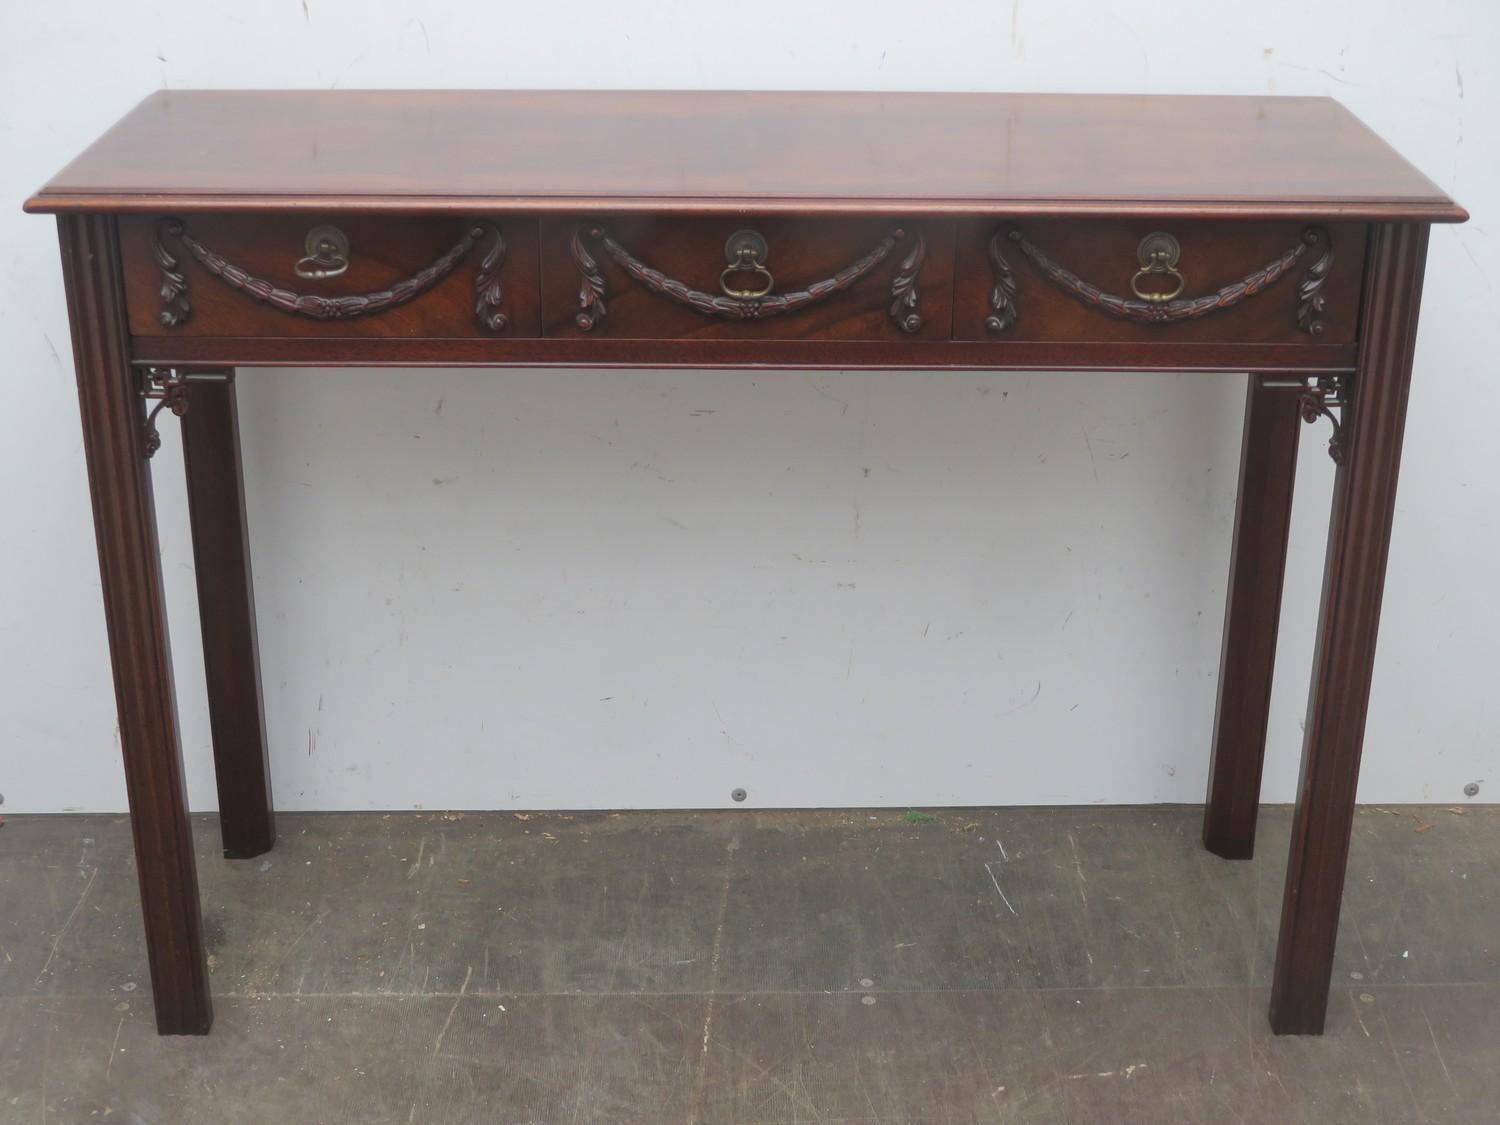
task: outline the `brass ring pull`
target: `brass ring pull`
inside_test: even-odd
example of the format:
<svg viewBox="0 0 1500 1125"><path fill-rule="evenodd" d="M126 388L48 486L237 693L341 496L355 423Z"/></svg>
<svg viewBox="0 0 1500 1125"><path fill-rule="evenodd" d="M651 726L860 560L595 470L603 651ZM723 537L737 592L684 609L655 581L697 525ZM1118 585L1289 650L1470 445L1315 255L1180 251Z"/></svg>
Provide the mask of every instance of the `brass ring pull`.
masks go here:
<svg viewBox="0 0 1500 1125"><path fill-rule="evenodd" d="M767 295L774 286L774 277L762 264L752 261L733 263L722 271L720 281L722 289L727 296L742 299L755 299ZM753 272L764 279L764 283L757 289L744 289L731 287L728 279L733 275L742 272Z"/></svg>
<svg viewBox="0 0 1500 1125"><path fill-rule="evenodd" d="M295 264L294 271L298 277L311 280L323 280L337 277L345 273L349 265L349 242L347 236L338 228L330 226L318 226L309 231L304 243L306 255Z"/></svg>
<svg viewBox="0 0 1500 1125"><path fill-rule="evenodd" d="M729 264L721 273L720 282L722 291L728 296L738 299L757 299L768 295L774 286L774 277L763 263L768 254L768 243L757 231L741 230L731 235L725 244L725 257ZM740 273L753 273L764 281L759 288L752 289L731 287L730 278Z"/></svg>
<svg viewBox="0 0 1500 1125"><path fill-rule="evenodd" d="M1136 297L1151 303L1166 303L1179 296L1185 288L1185 278L1176 268L1180 255L1180 247L1174 236L1164 232L1148 234L1140 243L1138 249L1138 261L1141 267L1131 278L1131 288ZM1140 287L1141 279L1152 275L1165 275L1176 280L1176 286L1169 291L1143 291Z"/></svg>

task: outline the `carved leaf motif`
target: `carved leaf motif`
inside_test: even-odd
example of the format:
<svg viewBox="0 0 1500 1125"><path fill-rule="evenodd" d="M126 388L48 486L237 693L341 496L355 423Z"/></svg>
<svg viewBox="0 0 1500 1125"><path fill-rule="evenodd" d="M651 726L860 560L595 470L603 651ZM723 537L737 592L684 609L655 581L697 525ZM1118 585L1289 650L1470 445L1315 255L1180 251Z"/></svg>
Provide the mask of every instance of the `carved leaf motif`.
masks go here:
<svg viewBox="0 0 1500 1125"><path fill-rule="evenodd" d="M985 328L991 332L1003 332L1015 323L1019 313L1015 280L1010 266L1003 253L1004 232L998 231L992 236L989 245L989 257L996 282L990 295L991 315L985 319Z"/></svg>
<svg viewBox="0 0 1500 1125"><path fill-rule="evenodd" d="M192 314L192 307L187 296L187 284L185 276L178 268L178 261L165 247L163 236L178 237L183 232L181 223L173 219L163 219L156 224L152 241L152 252L162 275L160 294L162 305L159 315L160 322L167 328L174 328L188 321Z"/></svg>
<svg viewBox="0 0 1500 1125"><path fill-rule="evenodd" d="M892 303L889 310L890 317L901 330L908 333L915 333L921 330L923 320L918 310L919 300L916 283L925 257L925 238L919 233L911 250L900 265L898 272L892 283ZM896 231L898 237L904 232Z"/></svg>
<svg viewBox="0 0 1500 1125"><path fill-rule="evenodd" d="M509 319L502 309L503 289L499 274L507 249L504 238L498 228L485 224L475 224L470 232L477 241L487 233L492 233L494 239L491 247L482 260L475 281L476 300L475 316L481 327L491 332L502 332L508 327Z"/></svg>
<svg viewBox="0 0 1500 1125"><path fill-rule="evenodd" d="M1322 317L1326 304L1326 298L1323 289L1334 262L1334 250L1331 236L1325 227L1309 227L1303 233L1303 241L1310 246L1322 241L1324 253L1309 269L1298 288L1299 302L1297 316L1299 327L1313 336L1321 336L1326 328Z"/></svg>
<svg viewBox="0 0 1500 1125"><path fill-rule="evenodd" d="M579 310L575 316L575 322L582 331L591 331L603 320L607 312L605 301L605 284L596 262L584 244L585 237L596 239L602 237L603 231L599 227L585 225L575 230L571 243L571 253L581 278L579 294Z"/></svg>

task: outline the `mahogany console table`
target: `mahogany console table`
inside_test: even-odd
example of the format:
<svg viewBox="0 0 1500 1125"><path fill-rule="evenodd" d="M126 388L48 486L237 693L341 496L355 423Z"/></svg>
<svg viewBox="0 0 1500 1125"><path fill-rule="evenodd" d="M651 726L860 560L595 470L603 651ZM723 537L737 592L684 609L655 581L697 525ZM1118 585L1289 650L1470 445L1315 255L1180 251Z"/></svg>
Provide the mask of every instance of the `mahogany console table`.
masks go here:
<svg viewBox="0 0 1500 1125"><path fill-rule="evenodd" d="M1463 221L1464 211L1331 99L903 94L368 92L172 92L150 96L26 204L58 221L156 1015L161 1033L206 1033L212 1018L193 849L188 825L149 465L163 408L181 417L225 856L251 857L271 848L274 834L232 376L237 365L578 366L1166 370L1250 376L1204 843L1221 857L1248 858L1252 850L1300 420L1329 420L1336 473L1319 630L1269 1018L1277 1033L1323 1030L1369 690L1430 223Z"/></svg>

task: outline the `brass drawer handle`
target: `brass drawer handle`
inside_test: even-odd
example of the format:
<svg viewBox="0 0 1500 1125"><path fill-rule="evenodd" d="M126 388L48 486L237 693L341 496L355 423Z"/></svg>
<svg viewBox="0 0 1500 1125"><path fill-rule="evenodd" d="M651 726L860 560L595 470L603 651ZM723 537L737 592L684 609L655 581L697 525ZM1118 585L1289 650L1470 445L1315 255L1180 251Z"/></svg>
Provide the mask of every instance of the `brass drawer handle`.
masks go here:
<svg viewBox="0 0 1500 1125"><path fill-rule="evenodd" d="M1131 289L1136 297L1151 303L1166 303L1179 296L1185 287L1185 277L1176 269L1181 253L1180 245L1175 237L1165 232L1156 232L1146 236L1139 245L1136 258L1141 268L1131 278ZM1176 284L1170 291L1142 290L1140 286L1142 279L1153 275L1165 275L1176 280Z"/></svg>
<svg viewBox="0 0 1500 1125"><path fill-rule="evenodd" d="M492 240L476 275L475 319L488 332L502 332L510 322L501 307L503 297L499 274L507 246L499 229L486 221L469 222L457 242L429 266L385 289L362 294L333 297L292 292L247 272L208 248L188 230L183 220L171 216L157 222L151 249L162 275L160 323L171 329L186 323L193 316L186 279L167 243L179 242L204 269L232 289L285 312L315 320L343 320L375 315L409 302L432 289L450 275L478 243L488 238ZM305 244L308 254L293 267L298 276L318 281L338 276L347 270L349 262L348 239L335 227L318 227L309 232Z"/></svg>
<svg viewBox="0 0 1500 1125"><path fill-rule="evenodd" d="M889 227L878 244L863 256L835 274L793 292L771 295L774 279L764 265L767 254L764 240L754 231L739 231L730 237L725 252L730 265L719 275L724 296L700 291L653 268L629 252L602 224L588 223L577 227L571 241L571 254L581 279L575 324L583 331L593 331L606 317L606 284L592 249L596 247L645 288L708 316L730 320L763 319L796 311L852 287L884 262L898 245L910 239L910 247L891 283L888 316L902 332L915 333L922 327L915 281L925 258L925 236L898 226ZM749 271L763 280L757 289L733 289L728 282L733 275Z"/></svg>
<svg viewBox="0 0 1500 1125"><path fill-rule="evenodd" d="M326 225L315 227L307 234L304 245L306 255L295 264L294 273L303 279L320 280L338 277L348 270L350 245L346 234L336 227Z"/></svg>
<svg viewBox="0 0 1500 1125"><path fill-rule="evenodd" d="M767 296L774 286L774 277L764 265L769 249L765 238L753 230L740 230L731 235L725 245L725 257L729 263L720 276L720 286L724 293L732 298L753 300ZM763 280L763 284L754 289L736 288L730 285L731 277L744 273L753 273Z"/></svg>
<svg viewBox="0 0 1500 1125"><path fill-rule="evenodd" d="M1082 304L1116 317L1150 325L1197 318L1234 306L1264 290L1291 271L1310 247L1320 246L1323 252L1308 270L1298 289L1297 327L1313 336L1323 335L1325 298L1322 290L1335 257L1330 231L1316 224L1304 228L1296 244L1274 260L1242 278L1208 294L1187 299L1180 296L1186 282L1177 268L1181 250L1173 236L1160 232L1147 236L1138 247L1139 269L1130 280L1134 299L1116 295L1089 283L1045 254L1016 226L1000 228L991 238L989 254L996 281L991 297L991 314L985 321L990 332L1002 332L1014 324L1018 316L1015 282L1003 250L1006 240L1016 245L1047 281ZM1164 291L1141 289L1142 280L1159 275L1176 280L1175 288Z"/></svg>

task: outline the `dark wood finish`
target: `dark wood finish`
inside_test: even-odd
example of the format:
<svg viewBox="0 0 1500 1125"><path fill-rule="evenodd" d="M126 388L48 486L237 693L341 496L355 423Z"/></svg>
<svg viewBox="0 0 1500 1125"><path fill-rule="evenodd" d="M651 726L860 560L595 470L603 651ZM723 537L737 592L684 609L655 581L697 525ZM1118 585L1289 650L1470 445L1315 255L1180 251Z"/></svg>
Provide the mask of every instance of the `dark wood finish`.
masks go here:
<svg viewBox="0 0 1500 1125"><path fill-rule="evenodd" d="M120 238L125 267L130 329L135 336L200 337L212 336L429 338L434 336L500 338L539 335L536 222L504 220L498 222L506 248L495 275L501 286L500 305L507 322L497 331L478 321L476 285L492 241L487 235L479 237L444 278L406 302L347 319L318 319L284 310L225 283L196 259L179 238L166 233L160 240L182 278L190 311L175 324L163 324L163 267L154 244L167 213L155 216L129 215L120 218ZM455 247L470 226L492 220L451 216L348 216L335 219L350 241L349 269L342 276L321 280L305 280L294 273L308 230L334 218L327 214L255 216L205 215L190 216L182 220L191 237L246 273L292 293L334 299L367 296L407 281ZM175 309L182 296L175 292L169 304Z"/></svg>
<svg viewBox="0 0 1500 1125"><path fill-rule="evenodd" d="M1051 258L1027 236L1023 229L1011 224L1007 232L992 239L991 260L996 259L995 240L1003 237L1015 245L1050 283L1079 303L1120 319L1152 325L1180 322L1214 314L1230 308L1272 286L1298 266L1309 247L1320 246L1325 250L1310 272L1302 290L1320 291L1333 261L1333 250L1326 228L1318 225L1306 226L1295 243L1265 265L1210 292L1189 297L1180 295L1187 282L1176 266L1179 251L1172 236L1161 231L1143 238L1137 260L1141 267L1131 277L1131 294L1115 293L1098 288ZM1316 298L1298 301L1298 327L1320 336L1323 323L1310 315ZM1148 289L1139 288L1142 280L1148 281Z"/></svg>
<svg viewBox="0 0 1500 1125"><path fill-rule="evenodd" d="M756 367L796 369L1005 370L1092 370L1117 375L1125 370L1242 373L1249 370L1312 374L1352 372L1358 354L1353 346L1181 343L1154 341L1132 343L920 340L892 332L899 339L859 340L626 339L585 333L581 338L507 339L350 339L244 337L226 339L141 337L132 341L137 362L209 368L229 366L409 366L703 368Z"/></svg>
<svg viewBox="0 0 1500 1125"><path fill-rule="evenodd" d="M1248 386L1226 611L1219 671L1219 686L1203 839L1207 849L1227 859L1250 859L1253 852L1301 423L1298 387L1276 384L1263 375L1251 375Z"/></svg>
<svg viewBox="0 0 1500 1125"><path fill-rule="evenodd" d="M641 366L1251 372L1205 842L1226 857L1251 852L1296 452L1297 412L1320 419L1351 375L1354 401L1343 426L1319 639L1272 1003L1277 1032L1322 1028L1358 768L1428 225L1466 218L1458 206L1332 100L1320 99L903 94L324 92L166 92L151 96L26 205L59 212L107 611L159 1022L164 1031L205 1031L210 1015L151 509L144 416L129 365L196 373L252 365ZM249 855L271 844L272 821L232 386L188 382L184 431L226 852ZM767 237L776 287L764 301L720 292L727 235L748 226ZM309 229L328 222L349 234L349 269L341 277L297 277ZM1159 268L1138 293L1141 239L1161 230L1178 240L1183 291ZM464 241L484 222L501 228L504 255ZM1317 392L1270 386L1270 376L1323 379Z"/></svg>
<svg viewBox="0 0 1500 1125"><path fill-rule="evenodd" d="M355 91L164 91L150 96L29 201L33 210L249 211L410 211L614 213L846 212L859 214L1160 215L1237 218L1282 214L1298 219L1461 221L1464 211L1338 103L1322 98L919 93Z"/></svg>
<svg viewBox="0 0 1500 1125"><path fill-rule="evenodd" d="M275 836L270 776L263 710L251 567L242 480L235 388L231 369L221 382L192 381L186 384L188 407L181 423L189 511L224 853L229 858L250 858L271 849Z"/></svg>
<svg viewBox="0 0 1500 1125"><path fill-rule="evenodd" d="M1355 337L1365 227L1342 223L1331 229L1337 257L1330 267L1326 246L1311 246L1293 268L1261 291L1201 318L1142 324L1119 319L1058 289L1030 262L1009 254L1011 317L1002 331L993 329L997 278L991 245L1003 226L959 223L955 266L955 224L942 218L894 225L906 236L892 246L886 220L791 219L774 215L683 220L620 216L603 227L579 215L535 222L517 218L504 223L506 253L495 270L504 322L496 332L478 320L474 292L485 260L482 240L449 276L410 302L350 319L317 320L261 302L212 274L162 230L169 221L128 215L121 223L132 331L139 337L442 338L610 337L671 340L932 340L953 337L1009 347L1014 343L1266 344L1296 348L1350 349ZM342 277L299 285L335 301L408 276L466 224L452 219L353 217L348 223L354 248L350 271ZM247 272L290 287L309 221L285 216L204 215L192 220L192 235L224 250ZM714 297L727 235L747 223L767 235L779 284L765 302L808 302L783 316L728 318L692 305ZM1179 224L1188 277L1236 277L1248 261L1305 245L1295 224ZM1053 221L1029 227L1062 257L1094 263L1097 277L1128 284L1138 243L1151 224ZM868 255L873 245L889 251L868 273L842 288L825 283ZM668 296L639 276L644 265L706 292ZM584 231L603 231L638 262L634 273L607 253L600 239L579 238ZM892 354L890 366L925 365L919 355ZM917 236L922 239L920 262L911 263ZM538 279L538 238L545 260ZM759 305L718 297L730 306ZM540 325L538 287L547 322Z"/></svg>
<svg viewBox="0 0 1500 1125"><path fill-rule="evenodd" d="M1271 1023L1277 1033L1321 1034L1324 1024L1369 696L1429 232L1427 225L1378 225L1372 233L1362 317L1363 344L1344 436L1344 458L1335 475L1328 549L1302 761L1272 992Z"/></svg>
<svg viewBox="0 0 1500 1125"><path fill-rule="evenodd" d="M581 214L541 220L542 296L546 336L722 340L886 340L895 343L948 338L952 324L953 223L942 219L894 224L902 236L891 241L883 258L855 282L817 297L808 291L856 264L883 244L893 224L884 219L814 219L767 215L747 215L676 220L662 217L618 216L601 225ZM770 251L766 264L777 281L769 297L797 298L798 308L768 317L725 318L658 292L614 258L590 231L601 230L635 259L707 297L724 297L719 282L726 263L724 248L729 235L746 227L764 235ZM926 245L915 284L921 321L908 333L893 319L894 286L918 236ZM582 231L581 247L602 283L605 313L580 321L579 313L597 312L598 295L586 306L580 299L581 284L591 276L581 265L573 242Z"/></svg>
<svg viewBox="0 0 1500 1125"><path fill-rule="evenodd" d="M1327 227L1336 256L1318 288L1320 333L1307 332L1298 314L1304 305L1300 287L1323 257L1323 247L1302 242L1306 223L1160 222L1154 219L1107 222L1037 219L1021 224L981 221L961 222L956 240L954 335L957 339L1004 341L1160 341L1348 345L1356 339L1366 232L1362 224L1335 223ZM1210 294L1301 248L1302 254L1283 275L1238 302L1197 317L1150 324L1123 319L1058 288L1007 234L1016 229L1048 256L1098 289L1129 295L1132 275L1138 270L1137 249L1142 239L1159 229L1175 235L1182 247L1180 269L1186 280L1184 299ZM1013 283L1011 320L1002 330L991 327L998 274L991 247L995 234L1002 235L999 249Z"/></svg>
<svg viewBox="0 0 1500 1125"><path fill-rule="evenodd" d="M106 618L157 1025L162 1034L199 1034L208 1032L212 1019L193 845L188 819L151 483L145 448L144 410L129 363L121 272L114 218L103 215L61 216L59 230Z"/></svg>

